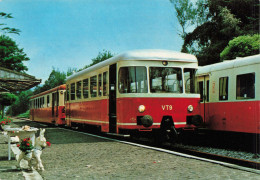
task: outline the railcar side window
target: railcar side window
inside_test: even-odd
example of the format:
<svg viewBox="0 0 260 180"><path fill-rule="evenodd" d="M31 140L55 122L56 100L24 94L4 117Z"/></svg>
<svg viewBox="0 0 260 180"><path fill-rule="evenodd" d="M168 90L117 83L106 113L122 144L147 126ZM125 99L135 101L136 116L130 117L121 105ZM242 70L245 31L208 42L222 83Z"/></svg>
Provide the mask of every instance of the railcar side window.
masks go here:
<svg viewBox="0 0 260 180"><path fill-rule="evenodd" d="M195 74L196 70L195 69L185 68L184 70L184 74L185 88L185 92L188 93L195 93Z"/></svg>
<svg viewBox="0 0 260 180"><path fill-rule="evenodd" d="M42 97L42 106L43 108L45 104L44 97Z"/></svg>
<svg viewBox="0 0 260 180"><path fill-rule="evenodd" d="M98 77L98 96L102 96L102 74L99 74Z"/></svg>
<svg viewBox="0 0 260 180"><path fill-rule="evenodd" d="M75 83L71 83L71 95L70 93L71 97L70 95L71 99L71 100L75 100Z"/></svg>
<svg viewBox="0 0 260 180"><path fill-rule="evenodd" d="M204 92L203 81L199 81L201 82L198 82L198 88L200 96L200 102L203 102L204 100Z"/></svg>
<svg viewBox="0 0 260 180"><path fill-rule="evenodd" d="M47 97L47 107L49 107L50 99L48 94Z"/></svg>
<svg viewBox="0 0 260 180"><path fill-rule="evenodd" d="M69 101L70 100L69 96L70 98L69 94L70 96L70 91L69 84L67 84L66 87L67 87L66 92L67 93L66 100Z"/></svg>
<svg viewBox="0 0 260 180"><path fill-rule="evenodd" d="M249 73L247 74L237 75L236 93L236 99L251 99L255 98L255 73Z"/></svg>
<svg viewBox="0 0 260 180"><path fill-rule="evenodd" d="M207 85L206 83L207 87L206 85L207 88L206 93L207 91L206 95L206 99L208 103L209 101L209 87L210 81L208 80L206 81Z"/></svg>
<svg viewBox="0 0 260 180"><path fill-rule="evenodd" d="M121 67L119 71L119 92L122 93L146 93L148 92L147 79L147 72L146 67Z"/></svg>
<svg viewBox="0 0 260 180"><path fill-rule="evenodd" d="M90 78L90 91L91 97L97 97L97 76L94 76Z"/></svg>
<svg viewBox="0 0 260 180"><path fill-rule="evenodd" d="M149 71L150 75L150 91L153 93L183 93L182 72L181 68L163 67L150 67Z"/></svg>
<svg viewBox="0 0 260 180"><path fill-rule="evenodd" d="M77 82L76 93L77 99L81 99L81 94L82 82L80 81Z"/></svg>
<svg viewBox="0 0 260 180"><path fill-rule="evenodd" d="M89 85L88 81L89 83L88 79L84 79L83 82L83 96L84 98L88 98L89 96Z"/></svg>
<svg viewBox="0 0 260 180"><path fill-rule="evenodd" d="M228 77L222 77L220 78L219 79L219 100L228 100Z"/></svg>
<svg viewBox="0 0 260 180"><path fill-rule="evenodd" d="M104 72L103 75L103 96L107 96L107 72Z"/></svg>

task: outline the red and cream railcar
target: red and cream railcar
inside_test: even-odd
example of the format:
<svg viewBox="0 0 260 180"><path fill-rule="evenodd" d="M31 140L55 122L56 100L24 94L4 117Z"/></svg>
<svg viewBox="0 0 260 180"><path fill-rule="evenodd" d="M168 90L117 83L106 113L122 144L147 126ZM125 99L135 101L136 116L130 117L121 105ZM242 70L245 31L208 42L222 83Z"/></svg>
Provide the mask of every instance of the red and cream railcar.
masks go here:
<svg viewBox="0 0 260 180"><path fill-rule="evenodd" d="M196 75L201 96L201 108L202 116L205 121L206 127L211 130L222 131L227 131L249 133L260 133L260 54L248 57L236 59L202 67L199 68Z"/></svg>
<svg viewBox="0 0 260 180"><path fill-rule="evenodd" d="M64 84L49 90L33 96L30 99L30 118L31 120L41 122L54 124L58 125L62 125L65 124L65 108L64 104L65 98L66 85Z"/></svg>
<svg viewBox="0 0 260 180"><path fill-rule="evenodd" d="M199 105L200 95L195 93L195 72L198 66L196 57L192 55L164 50L138 50L131 51L118 55L77 73L67 78L66 83L67 88L66 115L66 121L68 125L75 123L83 123L100 127L102 132L117 133L131 133L131 132L164 130L168 132L175 133L179 130L184 129L193 129L203 120L199 115Z"/></svg>

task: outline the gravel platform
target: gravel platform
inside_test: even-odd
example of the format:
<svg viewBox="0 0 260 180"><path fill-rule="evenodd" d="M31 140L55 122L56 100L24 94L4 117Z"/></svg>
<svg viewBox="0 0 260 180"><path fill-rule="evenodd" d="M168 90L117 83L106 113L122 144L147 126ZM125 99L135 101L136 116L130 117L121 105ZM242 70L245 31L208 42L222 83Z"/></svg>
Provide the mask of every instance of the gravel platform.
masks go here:
<svg viewBox="0 0 260 180"><path fill-rule="evenodd" d="M45 137L51 143L51 147L47 147L43 150L42 159L45 171L38 171L43 179L52 180L77 179L81 180L88 179L175 179L248 179L259 179L260 175L258 174L237 170L214 164L172 155L165 153L115 142L98 138L81 133L65 129L44 126L30 121L14 120L12 127L20 127L26 124L33 127L42 128L46 128ZM16 161L13 156L11 161L7 161L7 146L4 135L0 134L0 180L11 180L24 179L22 171L15 169Z"/></svg>

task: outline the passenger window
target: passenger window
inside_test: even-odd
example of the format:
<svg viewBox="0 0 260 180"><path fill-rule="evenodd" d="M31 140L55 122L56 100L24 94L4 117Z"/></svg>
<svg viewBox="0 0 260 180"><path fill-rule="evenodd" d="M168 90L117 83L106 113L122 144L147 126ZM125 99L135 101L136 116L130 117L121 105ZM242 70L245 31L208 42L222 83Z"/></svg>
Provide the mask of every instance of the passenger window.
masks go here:
<svg viewBox="0 0 260 180"><path fill-rule="evenodd" d="M71 99L71 100L75 100L75 83L72 83L71 86L71 97L70 95Z"/></svg>
<svg viewBox="0 0 260 180"><path fill-rule="evenodd" d="M77 86L76 89L77 87L76 92L77 99L81 99L81 94L82 82L80 81L77 82Z"/></svg>
<svg viewBox="0 0 260 180"><path fill-rule="evenodd" d="M83 96L84 98L88 98L89 96L89 85L88 81L89 83L88 79L84 79L83 82Z"/></svg>
<svg viewBox="0 0 260 180"><path fill-rule="evenodd" d="M204 96L203 89L204 91L203 85L203 81L199 81L201 82L198 82L199 91L200 95L200 102L203 102L204 97L202 96Z"/></svg>
<svg viewBox="0 0 260 180"><path fill-rule="evenodd" d="M90 91L91 97L97 97L97 76L94 76L90 78Z"/></svg>
<svg viewBox="0 0 260 180"><path fill-rule="evenodd" d="M69 85L68 83L66 86L67 87L66 92L67 95L66 98L67 96L66 100L69 101L70 100L69 96L70 92Z"/></svg>
<svg viewBox="0 0 260 180"><path fill-rule="evenodd" d="M101 96L102 96L102 74L99 74L98 79L98 83L99 81L98 86L98 95Z"/></svg>
<svg viewBox="0 0 260 180"><path fill-rule="evenodd" d="M104 72L103 75L103 96L107 96L107 72Z"/></svg>
<svg viewBox="0 0 260 180"><path fill-rule="evenodd" d="M207 92L206 97L207 95L206 99L208 103L209 101L209 85L210 83L208 79L207 81Z"/></svg>
<svg viewBox="0 0 260 180"><path fill-rule="evenodd" d="M48 94L47 97L47 107L49 107L50 99Z"/></svg>
<svg viewBox="0 0 260 180"><path fill-rule="evenodd" d="M219 79L219 100L228 100L228 77L222 77L220 78Z"/></svg>
<svg viewBox="0 0 260 180"><path fill-rule="evenodd" d="M249 73L247 74L237 75L236 95L236 99L251 99L255 98L255 73Z"/></svg>

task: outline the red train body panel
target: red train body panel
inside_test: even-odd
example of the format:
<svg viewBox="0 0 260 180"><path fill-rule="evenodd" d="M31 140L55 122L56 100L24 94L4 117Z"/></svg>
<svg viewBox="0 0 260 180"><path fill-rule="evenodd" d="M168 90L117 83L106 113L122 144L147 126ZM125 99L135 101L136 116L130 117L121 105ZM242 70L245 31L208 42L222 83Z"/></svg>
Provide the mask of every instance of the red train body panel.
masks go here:
<svg viewBox="0 0 260 180"><path fill-rule="evenodd" d="M121 98L117 99L117 112L121 112L117 114L118 120L117 119L119 129L136 129L140 130L153 129L159 129L162 121L163 117L168 116L172 116L174 124L177 129L181 128L185 129L186 128L194 128L195 126L191 124L187 124L187 116L193 116L200 113L199 108L199 98L171 98L165 97L163 98ZM153 125L150 127L143 127L142 125L138 125L137 118L139 116L144 116L149 114L153 119ZM145 106L145 112L141 113L138 110L138 108L141 104ZM193 105L194 111L190 113L186 110L189 105Z"/></svg>

